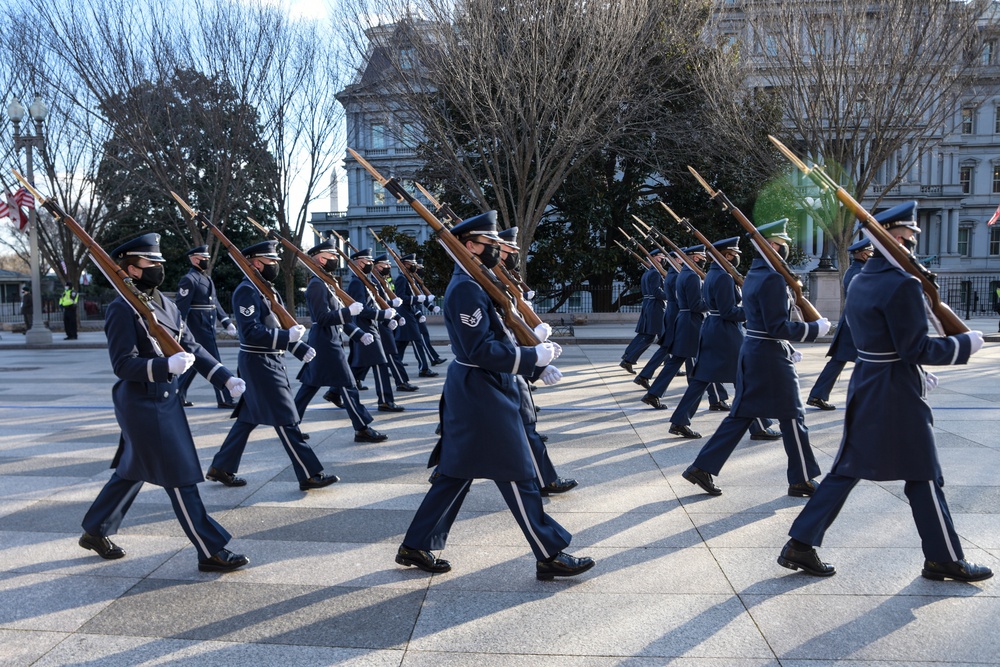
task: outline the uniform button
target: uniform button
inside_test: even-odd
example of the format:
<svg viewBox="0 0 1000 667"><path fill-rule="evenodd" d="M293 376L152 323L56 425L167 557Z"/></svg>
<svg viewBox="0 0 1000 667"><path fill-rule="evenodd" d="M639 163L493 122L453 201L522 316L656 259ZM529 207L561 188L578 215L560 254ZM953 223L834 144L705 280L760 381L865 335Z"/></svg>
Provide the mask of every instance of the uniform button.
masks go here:
<svg viewBox="0 0 1000 667"><path fill-rule="evenodd" d="M170 393L165 391L163 396L164 398L168 398Z"/></svg>

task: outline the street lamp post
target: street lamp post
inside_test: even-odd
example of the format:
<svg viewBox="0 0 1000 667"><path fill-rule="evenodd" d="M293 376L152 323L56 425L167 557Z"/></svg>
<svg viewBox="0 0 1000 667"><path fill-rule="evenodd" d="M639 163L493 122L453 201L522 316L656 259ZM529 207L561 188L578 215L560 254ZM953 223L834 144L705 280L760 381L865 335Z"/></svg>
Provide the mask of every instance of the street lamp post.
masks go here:
<svg viewBox="0 0 1000 667"><path fill-rule="evenodd" d="M26 156L26 175L28 182L34 185L33 172L33 147L43 151L44 145L43 125L48 109L37 94L28 111L35 125L35 132L31 133L30 128L26 127L26 133L22 135L20 131L20 124L25 115L25 109L16 98L8 108L8 115L14 126L13 132L15 151L24 148ZM31 345L44 345L52 343L52 332L44 325L42 309L39 250L37 223L37 214L33 206L29 211L30 267L32 291L33 322L31 329L26 332L26 344Z"/></svg>

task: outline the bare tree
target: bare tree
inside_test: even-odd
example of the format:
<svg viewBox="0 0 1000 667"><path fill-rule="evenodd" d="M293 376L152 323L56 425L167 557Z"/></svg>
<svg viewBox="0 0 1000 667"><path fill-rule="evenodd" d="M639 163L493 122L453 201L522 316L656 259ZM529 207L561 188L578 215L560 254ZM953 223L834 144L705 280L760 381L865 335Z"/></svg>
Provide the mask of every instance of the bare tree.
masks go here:
<svg viewBox="0 0 1000 667"><path fill-rule="evenodd" d="M343 4L349 15L362 18L352 44L364 57L360 67L366 78L346 89L403 133L408 126L418 128L430 157L447 166L454 184L484 209L496 208L504 226L518 225L521 243L529 246L552 198L576 163L626 135L648 129L649 110L663 103L663 89L645 84L654 67L667 71L687 65L692 53L691 35L698 35L708 16L708 3L697 0L624 0L599 4L582 0L416 0L349 0Z"/></svg>
<svg viewBox="0 0 1000 667"><path fill-rule="evenodd" d="M882 194L914 174L926 152L954 127L955 100L971 93L968 84L976 66L980 43L978 26L992 3L987 0L881 0L871 3L854 0L746 0L742 8L720 14L719 30L731 41L730 57L742 59L748 90L773 95L782 107L790 142L818 162L859 201L872 193L878 202ZM842 272L848 263L846 249L851 242L855 225L852 215L827 196L813 214L826 230L837 250ZM717 110L729 131L739 132L743 108L739 101L716 95Z"/></svg>

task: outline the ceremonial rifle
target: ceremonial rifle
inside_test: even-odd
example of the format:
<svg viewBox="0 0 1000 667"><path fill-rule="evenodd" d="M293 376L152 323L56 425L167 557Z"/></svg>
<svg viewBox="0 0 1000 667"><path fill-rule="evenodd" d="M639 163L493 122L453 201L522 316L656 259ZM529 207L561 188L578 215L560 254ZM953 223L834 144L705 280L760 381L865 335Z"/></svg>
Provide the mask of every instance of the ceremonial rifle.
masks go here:
<svg viewBox="0 0 1000 667"><path fill-rule="evenodd" d="M17 171L12 171L16 178L23 184L36 200L58 220L63 221L89 251L92 260L122 297L145 322L152 343L159 354L168 357L185 350L169 331L157 320L151 304L152 297L137 288L125 269L121 268L96 242L73 217L68 214L53 200L42 195Z"/></svg>
<svg viewBox="0 0 1000 667"><path fill-rule="evenodd" d="M646 268L650 268L648 259L642 257L630 249L621 244L617 239L612 239L615 244L620 248L630 254Z"/></svg>
<svg viewBox="0 0 1000 667"><path fill-rule="evenodd" d="M171 196L175 199L181 208L192 220L196 220L210 231L220 242L227 251L230 257L254 286L263 298L269 302L269 306L278 321L280 328L289 329L299 324L295 319L280 302L277 294L270 283L264 279L248 258L244 256L226 236L203 212L194 210L176 192L170 191Z"/></svg>
<svg viewBox="0 0 1000 667"><path fill-rule="evenodd" d="M675 271L679 272L681 267L665 248L657 241L655 236L650 232L655 231L659 232L649 225L645 223L639 218L633 214L632 216L635 221L632 226L644 236L646 240L653 243L661 252L666 260Z"/></svg>
<svg viewBox="0 0 1000 667"><path fill-rule="evenodd" d="M541 340L520 315L513 297L495 275L481 263L449 229L426 208L403 188L395 178L386 179L366 161L352 149L347 148L351 155L392 195L399 201L406 201L434 231L438 241L457 264L482 287L500 310L505 323L512 332L520 345L533 346L540 344Z"/></svg>
<svg viewBox="0 0 1000 667"><path fill-rule="evenodd" d="M396 263L400 271L410 286L412 294L416 295L421 293L421 292L409 270L407 269L399 255L385 243L381 239L373 230L369 229L369 231L377 242L383 245Z"/></svg>
<svg viewBox="0 0 1000 667"><path fill-rule="evenodd" d="M733 279L737 286L742 287L744 278L722 253L686 218L681 218L668 206L664 202L659 202L676 221L687 231L696 237L705 247L709 254L711 254L716 263L726 270Z"/></svg>
<svg viewBox="0 0 1000 667"><path fill-rule="evenodd" d="M619 226L618 231L623 235L626 240L631 241L634 245L640 249L647 258L651 265L661 276L665 278L667 274L666 270L662 265L644 246L622 229Z"/></svg>
<svg viewBox="0 0 1000 667"><path fill-rule="evenodd" d="M822 191L833 191L837 197L857 218L864 228L866 235L879 252L893 265L918 279L930 305L931 311L940 323L943 335L953 335L968 332L969 328L940 297L939 291L935 281L936 275L923 266L909 250L900 245L892 235L859 203L840 185L818 165L808 166L775 137L768 135L770 140L790 161L813 181Z"/></svg>
<svg viewBox="0 0 1000 667"><path fill-rule="evenodd" d="M303 251L290 241L280 236L277 232L262 225L248 215L247 220L264 233L265 237L278 241L287 249L292 252L311 273L331 287L340 301L347 307L356 301L343 290L334 277L325 270L314 257Z"/></svg>
<svg viewBox="0 0 1000 667"><path fill-rule="evenodd" d="M636 216L632 215L634 219L651 231L655 232L689 268L693 271L702 279L704 279L705 273L694 261L690 256L686 253L663 232L646 224ZM679 266L676 270L680 271Z"/></svg>
<svg viewBox="0 0 1000 667"><path fill-rule="evenodd" d="M751 242L764 260L771 268L783 276L792 294L796 306L800 311L805 322L812 322L818 320L822 317L816 308L802 295L802 286L784 261L748 218L733 204L723 192L714 190L692 167L688 166L689 170L710 196L724 211L729 211L750 235Z"/></svg>
<svg viewBox="0 0 1000 667"><path fill-rule="evenodd" d="M371 295L380 309L385 310L391 308L390 304L386 302L372 284L364 272L347 253L338 246L336 248L337 252L345 261L348 267L361 282L361 283ZM357 251L350 242L339 235L336 231L331 229L330 233L352 250Z"/></svg>

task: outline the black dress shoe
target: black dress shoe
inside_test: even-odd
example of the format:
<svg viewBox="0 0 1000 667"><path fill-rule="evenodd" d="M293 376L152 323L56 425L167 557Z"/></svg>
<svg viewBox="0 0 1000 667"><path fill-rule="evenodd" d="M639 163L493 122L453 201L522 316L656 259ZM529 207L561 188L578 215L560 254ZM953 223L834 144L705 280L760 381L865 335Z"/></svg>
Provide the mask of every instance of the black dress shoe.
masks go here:
<svg viewBox="0 0 1000 667"><path fill-rule="evenodd" d="M370 388L362 384L359 384L357 387L358 391L366 391Z"/></svg>
<svg viewBox="0 0 1000 667"><path fill-rule="evenodd" d="M406 382L405 384L401 384L396 386L397 391L410 392L414 392L418 391L419 387Z"/></svg>
<svg viewBox="0 0 1000 667"><path fill-rule="evenodd" d="M544 443L548 441L549 440L549 436L547 435L542 435L540 434L539 436L540 440Z"/></svg>
<svg viewBox="0 0 1000 667"><path fill-rule="evenodd" d="M430 378L439 376L439 373L428 369L419 371L419 377L423 377Z"/></svg>
<svg viewBox="0 0 1000 667"><path fill-rule="evenodd" d="M388 439L388 436L375 430L370 427L368 427L363 430L356 431L354 439L355 442L360 442L375 443L382 442Z"/></svg>
<svg viewBox="0 0 1000 667"><path fill-rule="evenodd" d="M447 358L439 358L431 362L431 366L432 365L436 366L444 363L447 361Z"/></svg>
<svg viewBox="0 0 1000 667"><path fill-rule="evenodd" d="M241 554L235 554L224 548L208 559L199 559L199 570L205 572L226 572L231 571L248 564L250 559L246 556Z"/></svg>
<svg viewBox="0 0 1000 667"><path fill-rule="evenodd" d="M303 440L308 440L310 439L310 435L307 433L300 432L301 437L302 435Z"/></svg>
<svg viewBox="0 0 1000 667"><path fill-rule="evenodd" d="M95 536L85 532L79 539L79 545L86 549L95 551L101 558L110 560L122 558L126 555L126 551L114 543L107 536Z"/></svg>
<svg viewBox="0 0 1000 667"><path fill-rule="evenodd" d="M675 377L685 377L688 373L684 370L679 370L675 375Z"/></svg>
<svg viewBox="0 0 1000 667"><path fill-rule="evenodd" d="M826 577L834 575L836 571L833 566L821 561L815 549L811 546L805 550L796 549L793 545L793 541L789 540L782 549L777 561L779 565L794 570L801 570L805 573L813 576Z"/></svg>
<svg viewBox="0 0 1000 667"><path fill-rule="evenodd" d="M334 404L338 407L343 407L343 398L339 392L328 391L321 397L325 400Z"/></svg>
<svg viewBox="0 0 1000 667"><path fill-rule="evenodd" d="M339 477L335 475L326 475L321 472L305 480L299 482L300 490L306 491L307 490L322 488L333 484L339 481Z"/></svg>
<svg viewBox="0 0 1000 667"><path fill-rule="evenodd" d="M550 580L557 576L564 577L576 576L590 569L595 565L595 561L587 556L578 558L565 553L561 552L548 560L536 562L536 578L540 580Z"/></svg>
<svg viewBox="0 0 1000 667"><path fill-rule="evenodd" d="M435 557L432 552L428 551L411 549L401 544L398 550L395 558L395 562L408 567L414 566L423 571L433 573L443 573L452 570L449 561Z"/></svg>
<svg viewBox="0 0 1000 667"><path fill-rule="evenodd" d="M619 366L631 374L635 374L632 363L624 360L620 362Z"/></svg>
<svg viewBox="0 0 1000 667"><path fill-rule="evenodd" d="M642 397L641 401L646 404L658 410L667 409L667 406L661 402L659 398L647 393Z"/></svg>
<svg viewBox="0 0 1000 667"><path fill-rule="evenodd" d="M382 403L378 404L378 411L385 412L401 412L405 410L405 408L396 404L393 402L391 403Z"/></svg>
<svg viewBox="0 0 1000 667"><path fill-rule="evenodd" d="M206 474L206 479L210 481L216 481L230 487L238 487L245 486L247 483L245 479L228 472L218 470L211 466Z"/></svg>
<svg viewBox="0 0 1000 667"><path fill-rule="evenodd" d="M540 492L542 496L548 496L554 494L564 493L579 485L576 479L558 478L541 488Z"/></svg>
<svg viewBox="0 0 1000 667"><path fill-rule="evenodd" d="M818 486L814 480L809 480L805 482L790 484L788 488L788 496L795 497L811 497L815 492Z"/></svg>
<svg viewBox="0 0 1000 667"><path fill-rule="evenodd" d="M537 390L537 386L531 383L528 384L529 390L533 392Z"/></svg>
<svg viewBox="0 0 1000 667"><path fill-rule="evenodd" d="M639 375L633 379L633 383L637 384L647 390L651 389L650 388L650 383L649 378Z"/></svg>
<svg viewBox="0 0 1000 667"><path fill-rule="evenodd" d="M835 410L837 407L829 403L825 400L820 398L814 397L810 397L807 401L807 406L815 407L821 410L828 411Z"/></svg>
<svg viewBox="0 0 1000 667"><path fill-rule="evenodd" d="M672 424L668 431L671 434L680 436L691 439L698 439L703 436L699 433L694 431L687 425Z"/></svg>
<svg viewBox="0 0 1000 667"><path fill-rule="evenodd" d="M751 434L750 439L756 441L773 441L780 440L782 436L781 432L769 428L757 433Z"/></svg>
<svg viewBox="0 0 1000 667"><path fill-rule="evenodd" d="M984 580L992 577L994 572L988 567L968 562L964 560L945 562L937 562L925 560L922 576L928 579L939 581L947 579L964 582L974 582Z"/></svg>
<svg viewBox="0 0 1000 667"><path fill-rule="evenodd" d="M217 403L217 409L234 409L237 407L235 403L225 402Z"/></svg>
<svg viewBox="0 0 1000 667"><path fill-rule="evenodd" d="M729 405L725 400L714 403L709 404L709 411L720 411L729 412L731 409L730 403Z"/></svg>
<svg viewBox="0 0 1000 667"><path fill-rule="evenodd" d="M186 400L184 401L183 402L183 406L186 407L191 407L194 405L193 402L191 402Z"/></svg>
<svg viewBox="0 0 1000 667"><path fill-rule="evenodd" d="M708 494L714 496L718 496L722 494L722 490L714 484L712 475L692 465L687 468L681 475L688 481L700 487Z"/></svg>

